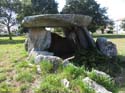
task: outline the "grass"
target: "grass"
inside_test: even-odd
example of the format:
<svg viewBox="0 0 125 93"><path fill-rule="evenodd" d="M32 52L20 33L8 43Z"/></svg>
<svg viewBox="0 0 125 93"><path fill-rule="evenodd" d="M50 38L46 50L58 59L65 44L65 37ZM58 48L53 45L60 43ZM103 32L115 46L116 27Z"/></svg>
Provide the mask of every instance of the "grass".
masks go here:
<svg viewBox="0 0 125 93"><path fill-rule="evenodd" d="M37 73L37 69L35 64L31 63L33 65L29 65L29 62L26 61L27 55L28 57L26 50L25 52L23 43L25 39L26 38L22 36L20 37L13 37L13 40L8 40L8 37L0 37L0 93L4 93L2 92L8 93L8 91L14 91L9 93L13 93L18 92L23 92L28 90L29 93L33 91L34 88L34 90L39 89L36 87L49 88L47 87L55 88L54 86L50 86L51 82L52 82L53 85L57 83L57 86L60 86L61 86L61 89L58 87L56 88L60 90L61 90L62 89L62 93L69 93L67 89L66 89L61 85L60 84L58 85L59 80L63 78L67 78L71 81L71 85L72 85L70 89L75 91L79 93L78 91L87 91L89 87L85 87L86 85L80 83L81 78L86 77L85 70L84 68L75 68L72 66L63 70L61 68L60 71L59 70L57 74L52 74L50 71L52 66L49 64L44 62L40 64L40 66L44 71L43 73L39 74ZM108 35L106 35L110 40L116 44L118 48L118 52L121 58L124 60L125 54L125 39L124 35L118 36L112 35L114 36ZM90 89L90 92L85 92L87 93L91 93L93 90ZM44 80L49 82L45 82L45 84L43 84ZM53 79L57 79L57 81L53 81ZM41 82L40 86L38 86L39 84L37 83ZM99 36L93 36L96 38ZM84 90L81 89L84 88ZM41 85L42 83L43 85ZM118 38L119 37L121 38ZM48 68L50 69L47 69ZM61 72L62 71L64 72ZM52 78L49 78L50 77Z"/></svg>

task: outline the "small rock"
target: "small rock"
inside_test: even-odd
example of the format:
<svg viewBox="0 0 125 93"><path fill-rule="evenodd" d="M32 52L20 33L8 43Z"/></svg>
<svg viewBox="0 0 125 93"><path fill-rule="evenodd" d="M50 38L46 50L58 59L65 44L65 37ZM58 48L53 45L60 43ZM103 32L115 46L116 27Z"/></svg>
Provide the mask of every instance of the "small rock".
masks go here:
<svg viewBox="0 0 125 93"><path fill-rule="evenodd" d="M93 89L94 89L95 93L113 93L109 91L105 88L94 81L92 80L88 77L84 78L82 81L87 84L88 84L89 87Z"/></svg>
<svg viewBox="0 0 125 93"><path fill-rule="evenodd" d="M67 89L69 86L69 81L66 79L62 79L61 82Z"/></svg>
<svg viewBox="0 0 125 93"><path fill-rule="evenodd" d="M55 62L62 62L63 60L59 57L55 56L51 56L47 55L48 56L43 55L39 55L35 57L35 63L37 64L44 60L46 60L54 63Z"/></svg>
<svg viewBox="0 0 125 93"><path fill-rule="evenodd" d="M40 75L41 71L40 65L35 66L37 67L37 71Z"/></svg>

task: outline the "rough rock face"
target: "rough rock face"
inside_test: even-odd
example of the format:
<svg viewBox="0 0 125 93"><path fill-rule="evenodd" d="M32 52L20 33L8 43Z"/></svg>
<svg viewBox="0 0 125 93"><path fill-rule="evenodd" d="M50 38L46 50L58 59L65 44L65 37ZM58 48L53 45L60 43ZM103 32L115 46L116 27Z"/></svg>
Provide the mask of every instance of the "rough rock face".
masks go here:
<svg viewBox="0 0 125 93"><path fill-rule="evenodd" d="M111 78L110 75L109 75L104 72L96 70L93 70L93 71L96 75L101 77L102 76L109 78Z"/></svg>
<svg viewBox="0 0 125 93"><path fill-rule="evenodd" d="M87 77L83 79L83 83L84 81L87 85L88 84L89 87L94 89L95 93L113 93L107 90L102 86L98 84L94 81L92 80L88 77Z"/></svg>
<svg viewBox="0 0 125 93"><path fill-rule="evenodd" d="M117 56L117 49L115 44L110 41L109 41L105 38L103 37L101 37L97 39L96 43L99 50L105 55L109 57L113 57Z"/></svg>
<svg viewBox="0 0 125 93"><path fill-rule="evenodd" d="M82 26L82 27L86 26L87 27L90 22L91 22L92 18L88 16L83 15L71 14L46 14L42 15L38 15L25 17L25 19L23 21L23 26L28 27L39 27L44 26L48 27L47 26L51 27L55 26L58 27L56 26L60 27L58 26L63 27L68 27L72 25Z"/></svg>
<svg viewBox="0 0 125 93"><path fill-rule="evenodd" d="M64 67L68 65L69 64L69 60L73 59L74 57L74 56L66 59L64 60L59 57L55 56L53 56L53 53L45 51L35 51L33 48L32 50L29 54L28 60L33 58L33 60L35 63L35 64L39 65L40 62L44 61L48 61L53 64L53 68L54 72L56 71L59 66L59 65L63 65ZM39 67L38 69L38 73L40 71Z"/></svg>
<svg viewBox="0 0 125 93"><path fill-rule="evenodd" d="M51 43L51 32L47 31L43 28L30 28L29 30L27 43L29 44L27 44L28 48L27 49L29 53L34 47L34 50L41 51L42 51L49 48Z"/></svg>

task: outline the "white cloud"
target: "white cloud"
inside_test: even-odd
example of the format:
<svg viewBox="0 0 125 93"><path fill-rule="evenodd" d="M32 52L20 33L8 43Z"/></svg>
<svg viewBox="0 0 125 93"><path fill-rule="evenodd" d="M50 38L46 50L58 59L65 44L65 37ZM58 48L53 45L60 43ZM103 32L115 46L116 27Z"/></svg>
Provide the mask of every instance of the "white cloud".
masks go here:
<svg viewBox="0 0 125 93"><path fill-rule="evenodd" d="M120 19L125 18L125 0L95 0L100 4L101 4L102 7L107 7L108 8L107 13L110 19L111 18L115 20L116 20ZM65 0L55 0L57 1L59 5L58 4L59 8L58 7L59 11L61 11L65 4Z"/></svg>
<svg viewBox="0 0 125 93"><path fill-rule="evenodd" d="M108 12L109 17L115 20L122 19L120 18L125 18L125 11L124 13L125 9L125 0L96 0L97 2L101 4L101 6L106 7L108 8L107 12Z"/></svg>

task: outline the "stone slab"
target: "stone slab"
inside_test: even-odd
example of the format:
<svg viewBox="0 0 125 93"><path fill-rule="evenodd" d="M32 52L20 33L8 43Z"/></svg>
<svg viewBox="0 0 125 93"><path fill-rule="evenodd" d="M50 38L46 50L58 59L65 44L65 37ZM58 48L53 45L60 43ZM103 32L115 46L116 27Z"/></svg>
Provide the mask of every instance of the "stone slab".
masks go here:
<svg viewBox="0 0 125 93"><path fill-rule="evenodd" d="M22 23L23 26L26 27L39 27L43 26L48 27L68 27L74 25L86 27L89 25L92 19L91 17L83 15L73 14L42 14L44 15L39 15L29 16L25 17Z"/></svg>

